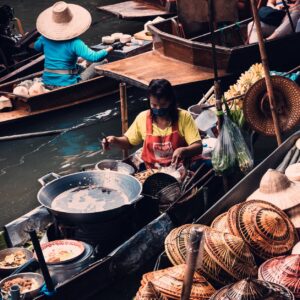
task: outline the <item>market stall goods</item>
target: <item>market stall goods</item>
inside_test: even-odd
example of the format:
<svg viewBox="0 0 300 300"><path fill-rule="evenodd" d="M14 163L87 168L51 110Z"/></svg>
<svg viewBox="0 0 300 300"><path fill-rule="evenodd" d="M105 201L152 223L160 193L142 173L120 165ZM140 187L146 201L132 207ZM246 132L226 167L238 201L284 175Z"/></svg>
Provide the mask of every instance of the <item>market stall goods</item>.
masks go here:
<svg viewBox="0 0 300 300"><path fill-rule="evenodd" d="M300 163L296 163L288 166L285 171L285 174L290 180L295 181L300 181Z"/></svg>
<svg viewBox="0 0 300 300"><path fill-rule="evenodd" d="M255 200L251 200L241 204L238 208L237 217L236 228L240 236L250 247L252 252L260 258L264 260L277 256L288 254L290 253L293 247L298 240L295 228L286 214L276 206L265 201Z"/></svg>
<svg viewBox="0 0 300 300"><path fill-rule="evenodd" d="M146 286L141 286L136 295L135 300L169 300L164 296L157 290L155 288L151 282L148 282L144 285Z"/></svg>
<svg viewBox="0 0 300 300"><path fill-rule="evenodd" d="M215 293L209 300L263 300L290 300L294 299L293 294L286 288L280 285L274 283L270 283L265 281L261 281L256 279L245 279L238 282L224 287Z"/></svg>
<svg viewBox="0 0 300 300"><path fill-rule="evenodd" d="M299 242L293 247L292 254L300 254L300 242Z"/></svg>
<svg viewBox="0 0 300 300"><path fill-rule="evenodd" d="M274 258L269 260L264 263L259 267L258 276L259 279L278 284L282 285L289 289L294 295L296 299L300 299L300 254L293 254L295 255L283 256Z"/></svg>
<svg viewBox="0 0 300 300"><path fill-rule="evenodd" d="M211 224L211 227L216 230L222 232L230 233L229 231L227 219L227 212L224 213L216 217Z"/></svg>
<svg viewBox="0 0 300 300"><path fill-rule="evenodd" d="M187 255L187 250L190 233L193 228L203 231L204 229L204 244L202 256L202 259L197 261L197 271L206 278L214 285L219 286L234 282L243 278L257 276L257 268L253 257L246 243L240 238L227 233L222 233L202 225L193 224L188 226L185 225L173 230L167 237L165 241L165 249L170 261L174 264L181 264L185 262Z"/></svg>
<svg viewBox="0 0 300 300"><path fill-rule="evenodd" d="M230 233L236 236L240 236L239 232L238 232L236 224L237 224L237 215L239 208L240 208L241 204L237 204L233 206L228 210L227 217L227 221L229 232Z"/></svg>
<svg viewBox="0 0 300 300"><path fill-rule="evenodd" d="M156 272L153 272L152 278L151 282L156 290L160 291L163 295L169 299L180 299L181 293L185 272L186 264L182 264L159 271L158 275L155 275ZM209 299L215 291L213 287L204 277L197 273L196 272L193 279L193 283L191 291L190 299L196 300L200 300Z"/></svg>

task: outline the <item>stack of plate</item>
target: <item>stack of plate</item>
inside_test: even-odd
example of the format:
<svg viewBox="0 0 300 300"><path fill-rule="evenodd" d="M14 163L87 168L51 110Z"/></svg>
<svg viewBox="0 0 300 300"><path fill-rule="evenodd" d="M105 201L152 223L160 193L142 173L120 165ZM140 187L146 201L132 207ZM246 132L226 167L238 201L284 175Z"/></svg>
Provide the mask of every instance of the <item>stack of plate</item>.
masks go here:
<svg viewBox="0 0 300 300"><path fill-rule="evenodd" d="M165 241L165 250L171 262L175 265L181 264L185 262L187 255L187 246L191 230L195 228L198 230L205 230L204 238L203 245L204 243L203 251L200 255L197 264L197 271L205 277L216 286L220 286L228 284L247 277L257 277L257 268L253 257L246 243L240 238L227 233L222 233L202 225L185 225L171 231Z"/></svg>
<svg viewBox="0 0 300 300"><path fill-rule="evenodd" d="M137 295L137 296L141 294L148 282L151 282L155 290L159 291L162 295L168 299L180 299L181 293L185 272L186 265L182 264L177 266L171 267L166 269L153 272L147 274L147 276L143 275L142 285ZM203 277L196 272L193 279L193 283L190 296L190 299L195 300L203 300L208 299L214 294L215 290L209 282ZM159 299L157 298L151 298L154 299ZM141 299L140 297L136 299Z"/></svg>
<svg viewBox="0 0 300 300"><path fill-rule="evenodd" d="M274 258L267 261L262 264L259 269L258 274L258 278L262 280L279 284L284 286L290 290L294 295L296 299L300 299L300 255L294 254L296 255L283 256Z"/></svg>
<svg viewBox="0 0 300 300"><path fill-rule="evenodd" d="M286 288L280 285L273 283L262 281L255 279L245 279L238 282L224 287L215 293L210 299L211 300L263 300L261 299L270 300L290 300L294 299L293 294Z"/></svg>

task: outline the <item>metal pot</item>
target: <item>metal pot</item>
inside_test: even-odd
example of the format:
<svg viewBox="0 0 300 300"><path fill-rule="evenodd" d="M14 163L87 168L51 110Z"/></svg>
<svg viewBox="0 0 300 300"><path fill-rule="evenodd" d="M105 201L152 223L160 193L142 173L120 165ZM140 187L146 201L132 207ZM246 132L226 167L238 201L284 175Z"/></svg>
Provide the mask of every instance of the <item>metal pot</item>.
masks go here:
<svg viewBox="0 0 300 300"><path fill-rule="evenodd" d="M85 171L67 175L62 177L54 173L47 174L38 180L43 186L39 191L37 197L39 202L43 205L57 218L66 222L76 223L100 223L117 217L134 204L141 196L142 186L140 182L132 176L120 173L108 171ZM76 187L85 188L93 185L105 189L117 190L125 195L128 200L128 204L121 203L119 207L111 209L103 209L102 211L78 213L62 211L52 208L52 202L56 197L64 192ZM45 181L52 176L56 178L56 179L48 183Z"/></svg>
<svg viewBox="0 0 300 300"><path fill-rule="evenodd" d="M133 175L135 171L133 167L128 164L118 160L107 159L99 162L95 165L95 169L98 170L103 170L108 169L110 170L119 172L124 174Z"/></svg>

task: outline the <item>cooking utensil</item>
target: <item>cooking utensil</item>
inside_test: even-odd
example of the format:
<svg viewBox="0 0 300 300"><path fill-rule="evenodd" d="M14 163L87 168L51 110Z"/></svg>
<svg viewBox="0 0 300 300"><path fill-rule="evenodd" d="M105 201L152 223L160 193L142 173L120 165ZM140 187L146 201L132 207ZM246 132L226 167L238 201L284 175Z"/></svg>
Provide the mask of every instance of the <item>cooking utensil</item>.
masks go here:
<svg viewBox="0 0 300 300"><path fill-rule="evenodd" d="M98 223L104 221L110 220L117 217L128 209L132 205L139 200L142 189L141 183L132 176L115 172L105 171L86 171L82 172L74 173L62 177L54 173L49 173L38 180L43 186L38 193L37 197L39 202L43 205L56 217L67 222L78 223ZM63 211L53 208L52 203L55 198L64 192L74 188L79 189L87 189L92 186L97 187L100 189L114 190L124 196L128 201L128 203L121 202L113 208L105 207L101 211L81 212L73 212ZM56 179L46 184L46 181L50 179L53 175Z"/></svg>
<svg viewBox="0 0 300 300"><path fill-rule="evenodd" d="M108 159L98 162L95 166L95 169L98 170L110 170L119 172L124 174L133 175L135 172L134 168L128 164L118 160Z"/></svg>

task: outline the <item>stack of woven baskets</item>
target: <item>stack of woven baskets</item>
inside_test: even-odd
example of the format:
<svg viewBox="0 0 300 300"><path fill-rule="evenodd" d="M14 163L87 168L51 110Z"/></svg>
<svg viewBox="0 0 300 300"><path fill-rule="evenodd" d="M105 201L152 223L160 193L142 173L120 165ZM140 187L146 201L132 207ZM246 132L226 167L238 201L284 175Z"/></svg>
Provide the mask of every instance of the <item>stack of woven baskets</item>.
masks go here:
<svg viewBox="0 0 300 300"><path fill-rule="evenodd" d="M165 241L165 251L170 261L175 267L145 274L142 281L142 285L136 299L176 299L180 299L185 264L187 257L189 239L193 230L204 232L200 252L196 265L196 270L190 299L234 300L239 299L251 300L268 299L281 300L300 299L300 241L297 245L298 239L297 230L287 214L277 206L281 197L261 197L260 193L265 189L261 188L246 201L233 206L226 212L215 218L210 227L198 224L187 224L174 229L170 232ZM283 175L268 171L267 175L262 182L268 185L269 195L275 196L278 177L285 178L285 182L280 181L281 185L287 188L291 196L298 188ZM142 292L147 290L149 284L159 293L161 298L142 298ZM286 197L281 207L288 210L296 205L300 201ZM271 182L265 179L271 176ZM271 198L275 201L267 201ZM214 288L220 290L214 292Z"/></svg>

